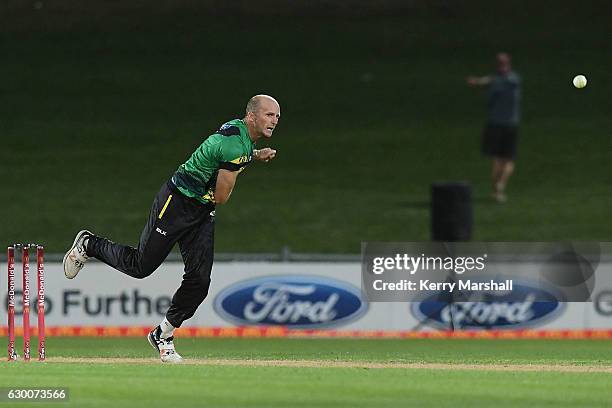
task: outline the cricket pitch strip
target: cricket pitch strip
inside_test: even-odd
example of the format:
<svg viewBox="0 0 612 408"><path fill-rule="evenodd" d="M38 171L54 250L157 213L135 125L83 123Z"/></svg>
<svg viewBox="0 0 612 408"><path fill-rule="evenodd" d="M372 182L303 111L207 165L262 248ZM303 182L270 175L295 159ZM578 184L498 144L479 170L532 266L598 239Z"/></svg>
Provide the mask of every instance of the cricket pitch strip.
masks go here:
<svg viewBox="0 0 612 408"><path fill-rule="evenodd" d="M491 364L443 363L405 362L372 362L325 360L259 360L237 359L190 359L186 358L181 365L226 366L257 367L346 368L371 369L415 369L448 370L491 371L515 371L522 372L537 371L583 373L612 373L612 366L602 365L569 365L547 364L511 364L507 363ZM46 363L113 364L162 364L157 358L100 358L70 357L48 357Z"/></svg>

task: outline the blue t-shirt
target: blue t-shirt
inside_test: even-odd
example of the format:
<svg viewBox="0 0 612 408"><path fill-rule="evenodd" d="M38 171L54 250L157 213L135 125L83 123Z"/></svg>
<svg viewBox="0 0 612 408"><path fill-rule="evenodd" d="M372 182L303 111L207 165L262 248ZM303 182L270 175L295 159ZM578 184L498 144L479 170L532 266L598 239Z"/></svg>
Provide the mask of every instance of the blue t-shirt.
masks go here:
<svg viewBox="0 0 612 408"><path fill-rule="evenodd" d="M518 126L520 119L521 80L519 75L511 71L504 75L497 74L493 77L488 89L488 99L487 103L488 113L488 123L495 125Z"/></svg>

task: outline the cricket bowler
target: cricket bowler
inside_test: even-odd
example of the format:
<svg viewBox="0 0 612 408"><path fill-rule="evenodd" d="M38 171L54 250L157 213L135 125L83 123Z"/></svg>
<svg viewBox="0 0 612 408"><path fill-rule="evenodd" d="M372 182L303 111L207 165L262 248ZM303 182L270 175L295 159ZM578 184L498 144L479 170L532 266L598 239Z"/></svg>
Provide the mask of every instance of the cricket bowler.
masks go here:
<svg viewBox="0 0 612 408"><path fill-rule="evenodd" d="M79 232L63 260L65 276L69 279L75 278L89 258L93 257L130 276L139 279L147 278L161 265L177 242L185 265L182 281L173 298L163 321L148 334L148 341L159 353L162 362L181 363L182 357L176 352L173 340L174 330L193 315L207 296L210 286L214 252L215 205L228 202L235 185L238 174L254 160L268 162L276 156L276 150L269 148L255 149L256 141L271 138L280 118L280 105L273 97L266 95L256 95L248 101L244 118L231 120L205 139L186 162L182 164L167 182L163 184L154 200L148 221L141 234L137 248L119 244L85 230Z"/></svg>

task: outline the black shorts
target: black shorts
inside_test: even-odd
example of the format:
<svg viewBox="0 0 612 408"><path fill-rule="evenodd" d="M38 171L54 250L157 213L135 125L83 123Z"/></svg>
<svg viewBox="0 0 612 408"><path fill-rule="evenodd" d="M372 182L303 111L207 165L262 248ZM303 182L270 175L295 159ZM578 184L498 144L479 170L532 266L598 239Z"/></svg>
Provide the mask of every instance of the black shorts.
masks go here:
<svg viewBox="0 0 612 408"><path fill-rule="evenodd" d="M514 160L516 159L517 150L518 128L517 126L496 125L488 124L485 128L483 132L481 150L484 155L498 158Z"/></svg>

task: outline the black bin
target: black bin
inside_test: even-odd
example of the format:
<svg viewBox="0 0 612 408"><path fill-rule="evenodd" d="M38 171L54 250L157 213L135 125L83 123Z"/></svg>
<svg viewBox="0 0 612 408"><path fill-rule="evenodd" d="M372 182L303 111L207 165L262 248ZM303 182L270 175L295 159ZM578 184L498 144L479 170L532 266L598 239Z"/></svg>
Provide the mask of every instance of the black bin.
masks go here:
<svg viewBox="0 0 612 408"><path fill-rule="evenodd" d="M454 241L467 241L471 240L473 221L472 196L472 189L470 184L465 182L441 182L432 184L431 195L431 224L432 240L449 242Z"/></svg>

